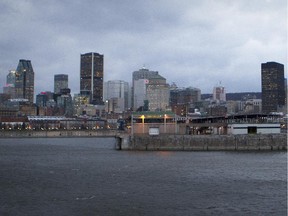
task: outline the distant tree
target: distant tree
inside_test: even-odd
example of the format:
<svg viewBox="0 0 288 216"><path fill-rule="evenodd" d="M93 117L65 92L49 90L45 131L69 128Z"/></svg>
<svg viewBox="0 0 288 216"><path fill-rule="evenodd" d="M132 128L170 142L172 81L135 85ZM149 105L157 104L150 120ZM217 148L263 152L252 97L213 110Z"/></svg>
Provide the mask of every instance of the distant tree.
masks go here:
<svg viewBox="0 0 288 216"><path fill-rule="evenodd" d="M149 109L149 101L148 100L144 100L143 112L144 111L148 111Z"/></svg>

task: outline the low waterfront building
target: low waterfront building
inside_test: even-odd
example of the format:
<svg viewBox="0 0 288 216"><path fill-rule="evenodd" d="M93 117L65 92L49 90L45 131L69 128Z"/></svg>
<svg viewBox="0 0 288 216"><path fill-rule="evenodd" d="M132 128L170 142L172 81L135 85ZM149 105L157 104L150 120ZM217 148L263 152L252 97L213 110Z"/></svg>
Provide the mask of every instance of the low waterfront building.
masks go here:
<svg viewBox="0 0 288 216"><path fill-rule="evenodd" d="M235 115L212 117L213 116L207 117L201 117L190 119L190 123L186 125L186 134L196 135L205 134L216 134L220 135L231 134L244 134L267 133L282 133L281 128L285 128L285 123L283 122L283 118L279 115L252 114L241 114Z"/></svg>
<svg viewBox="0 0 288 216"><path fill-rule="evenodd" d="M275 123L273 124L229 124L228 127L228 134L268 134L280 133L281 132L281 128L280 123Z"/></svg>
<svg viewBox="0 0 288 216"><path fill-rule="evenodd" d="M170 111L157 112L153 112L147 111L149 112L134 112L131 116L132 120L131 121L131 134L149 134L150 127L151 128L158 128L159 132L159 134L173 134L177 133L177 121L175 121L176 117L175 113L174 113Z"/></svg>

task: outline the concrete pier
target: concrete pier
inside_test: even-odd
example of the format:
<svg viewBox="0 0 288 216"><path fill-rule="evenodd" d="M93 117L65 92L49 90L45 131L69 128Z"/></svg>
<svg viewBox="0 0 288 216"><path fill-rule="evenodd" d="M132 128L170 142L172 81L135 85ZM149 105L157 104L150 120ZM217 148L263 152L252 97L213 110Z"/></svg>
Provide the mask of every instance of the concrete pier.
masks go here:
<svg viewBox="0 0 288 216"><path fill-rule="evenodd" d="M20 131L14 130L10 130L12 131L0 131L0 138L25 138L30 137L28 138L37 137L45 137L49 138L56 137L113 137L120 136L118 135L124 133L117 130L55 130L51 131L47 130L40 131L26 130Z"/></svg>
<svg viewBox="0 0 288 216"><path fill-rule="evenodd" d="M155 136L141 135L143 134L131 136L123 131L113 130L64 130L60 131L0 131L0 138L25 138L40 137L44 138L63 137L114 137L116 140L115 149L122 150L142 150L153 151L162 150L185 151L218 151L245 150L283 150L287 151L287 134L282 133L280 134L264 134L242 135L174 135L164 134Z"/></svg>
<svg viewBox="0 0 288 216"><path fill-rule="evenodd" d="M119 149L124 150L149 150L153 151L157 150L190 151L215 151L256 150L287 150L287 134L256 134L254 135L199 135L195 136L187 135L168 135L150 136L146 135L139 136L135 136L132 138L128 136L122 137L119 142Z"/></svg>

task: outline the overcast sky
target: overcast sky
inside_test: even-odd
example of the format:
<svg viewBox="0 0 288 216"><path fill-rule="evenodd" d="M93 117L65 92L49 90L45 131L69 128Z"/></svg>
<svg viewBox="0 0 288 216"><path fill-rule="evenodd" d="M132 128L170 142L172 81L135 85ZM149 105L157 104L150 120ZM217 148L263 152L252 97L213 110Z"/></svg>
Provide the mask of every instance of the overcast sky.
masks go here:
<svg viewBox="0 0 288 216"><path fill-rule="evenodd" d="M261 63L269 61L276 61L285 65L285 76L287 77L287 0L146 0L55 0L0 0L0 85L4 86L9 69L16 69L20 58L31 60L35 73L35 95L42 91L53 91L54 74L69 74L69 86L73 93L78 93L80 84L80 54L91 52L97 52L104 55L104 81L113 80L124 80L131 83L133 72L144 66L150 70L157 71L166 78L168 83L175 82L178 87L196 87L201 89L202 93L211 93L214 86L221 82L228 92L261 91Z"/></svg>

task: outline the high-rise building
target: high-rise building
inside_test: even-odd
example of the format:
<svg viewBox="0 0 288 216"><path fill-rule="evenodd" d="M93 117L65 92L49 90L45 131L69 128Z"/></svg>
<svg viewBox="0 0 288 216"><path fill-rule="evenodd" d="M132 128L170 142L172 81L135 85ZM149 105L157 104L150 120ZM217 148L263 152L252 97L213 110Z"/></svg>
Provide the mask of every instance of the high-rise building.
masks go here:
<svg viewBox="0 0 288 216"><path fill-rule="evenodd" d="M213 89L213 100L218 101L226 101L226 94L224 86L218 85L220 86L215 86Z"/></svg>
<svg viewBox="0 0 288 216"><path fill-rule="evenodd" d="M15 77L16 71L14 70L9 70L9 72L6 78L6 84L15 86Z"/></svg>
<svg viewBox="0 0 288 216"><path fill-rule="evenodd" d="M128 109L129 93L129 83L121 80L111 80L109 81L104 83L104 98L105 102L107 100L108 104L110 101L108 100L111 100L111 104L113 104L112 108L113 109L109 109L109 111L118 112L122 112ZM114 104L116 104L116 108L114 105Z"/></svg>
<svg viewBox="0 0 288 216"><path fill-rule="evenodd" d="M16 70L15 79L15 97L18 98L27 99L31 102L33 103L34 97L34 73L31 62L30 60L26 60L20 59L19 62L18 66Z"/></svg>
<svg viewBox="0 0 288 216"><path fill-rule="evenodd" d="M80 95L89 97L89 100L91 104L99 105L103 104L103 88L104 66L104 56L97 53L91 53L81 54L80 69Z"/></svg>
<svg viewBox="0 0 288 216"><path fill-rule="evenodd" d="M166 79L160 75L157 71L150 71L145 68L143 68L138 71L134 71L132 76L132 80L133 108L135 110L142 108L142 110L148 110L152 111L159 110L166 110L169 105L169 86L166 82Z"/></svg>
<svg viewBox="0 0 288 216"><path fill-rule="evenodd" d="M62 112L61 114L67 117L69 116L70 118L73 114L73 103L72 98L70 93L68 94L62 94L61 96L57 97L57 105L61 110L62 108Z"/></svg>
<svg viewBox="0 0 288 216"><path fill-rule="evenodd" d="M146 83L148 83L150 78L151 78L158 75L158 72L154 71L150 71L147 69L143 67L143 68L137 71L134 71L132 75L132 104L133 108L135 111L139 108L144 106L144 102L146 99Z"/></svg>
<svg viewBox="0 0 288 216"><path fill-rule="evenodd" d="M172 90L170 87L170 104L172 111L179 115L188 115L188 114L190 111L191 105L193 108L193 105L201 100L201 90L197 88L190 87L186 88L173 88L172 86Z"/></svg>
<svg viewBox="0 0 288 216"><path fill-rule="evenodd" d="M163 77L159 75L158 75L154 77L149 79L149 80L146 84L146 97L148 104L148 110L153 111L166 111L169 107L169 84L166 83L166 79Z"/></svg>
<svg viewBox="0 0 288 216"><path fill-rule="evenodd" d="M9 70L9 72L6 78L6 84L3 88L3 93L10 95L11 99L14 99L15 97L15 79L16 71L14 70Z"/></svg>
<svg viewBox="0 0 288 216"><path fill-rule="evenodd" d="M285 105L285 96L284 75L284 65L276 62L269 62L265 63L261 63L261 69L262 91L262 112L266 114L270 113L271 112L276 112L283 108Z"/></svg>
<svg viewBox="0 0 288 216"><path fill-rule="evenodd" d="M39 107L46 107L46 103L48 100L48 98L45 92L41 92L41 93L36 95L36 105Z"/></svg>
<svg viewBox="0 0 288 216"><path fill-rule="evenodd" d="M54 76L54 92L55 94L59 94L62 88L63 89L67 89L68 87L68 75L66 74L57 74L55 75Z"/></svg>
<svg viewBox="0 0 288 216"><path fill-rule="evenodd" d="M13 84L6 84L3 88L3 93L8 94L12 100L13 99L15 98L15 88Z"/></svg>
<svg viewBox="0 0 288 216"><path fill-rule="evenodd" d="M40 92L40 93L36 95L36 105L39 107L45 107L47 106L47 102L51 100L53 100L54 95L55 94L50 91L46 91L44 92Z"/></svg>

